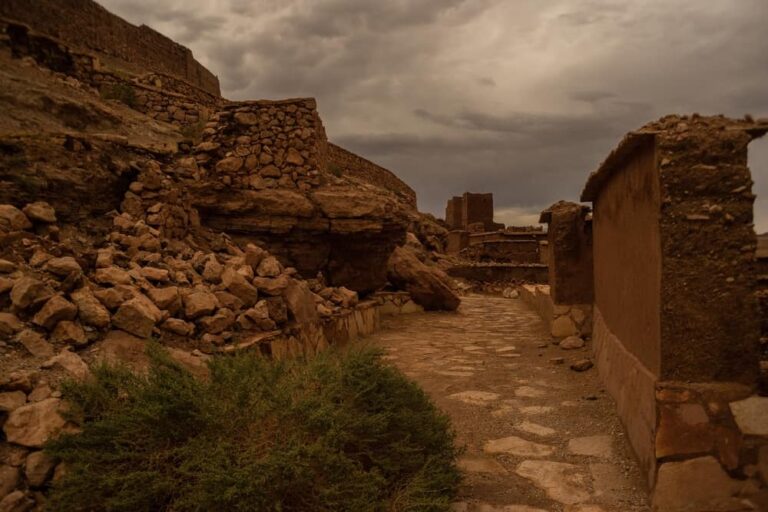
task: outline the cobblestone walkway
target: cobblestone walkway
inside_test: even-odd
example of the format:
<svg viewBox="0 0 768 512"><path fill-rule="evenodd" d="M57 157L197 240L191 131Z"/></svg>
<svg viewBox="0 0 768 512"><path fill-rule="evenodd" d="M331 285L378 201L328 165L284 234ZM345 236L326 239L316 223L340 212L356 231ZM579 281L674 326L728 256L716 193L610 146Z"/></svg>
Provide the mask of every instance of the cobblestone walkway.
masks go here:
<svg viewBox="0 0 768 512"><path fill-rule="evenodd" d="M387 358L422 385L441 409L450 415L460 443L467 449L459 465L466 474L459 500L454 506L455 512L637 512L649 510L643 479L624 436L611 399L601 386L595 368L579 374L569 369L569 361L589 356L588 348L566 351L553 344L540 319L519 300L480 296L464 297L459 313L430 313L407 315L385 319L383 329L369 338L388 351ZM556 357L565 357L565 364L549 362Z"/></svg>

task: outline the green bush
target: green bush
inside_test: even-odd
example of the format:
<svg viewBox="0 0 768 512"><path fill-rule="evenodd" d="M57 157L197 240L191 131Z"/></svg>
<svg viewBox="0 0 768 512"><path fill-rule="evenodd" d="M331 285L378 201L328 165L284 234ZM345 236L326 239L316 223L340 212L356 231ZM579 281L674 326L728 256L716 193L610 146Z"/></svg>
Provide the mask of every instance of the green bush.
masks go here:
<svg viewBox="0 0 768 512"><path fill-rule="evenodd" d="M72 403L72 418L82 425L82 433L63 435L45 448L67 465L65 476L52 488L50 506L55 511L346 511L448 511L460 477L454 464L457 455L447 417L437 411L422 390L393 368L383 364L377 351L330 352L308 361L272 362L254 354L217 358L211 365L211 377L206 381L196 380L158 348L150 349L151 367L146 377L133 376L126 368L102 366L94 370L94 379L83 383L68 383L63 390Z"/></svg>
<svg viewBox="0 0 768 512"><path fill-rule="evenodd" d="M103 99L117 100L131 108L135 108L137 104L137 99L133 87L132 87L126 83L120 82L102 87L99 93Z"/></svg>

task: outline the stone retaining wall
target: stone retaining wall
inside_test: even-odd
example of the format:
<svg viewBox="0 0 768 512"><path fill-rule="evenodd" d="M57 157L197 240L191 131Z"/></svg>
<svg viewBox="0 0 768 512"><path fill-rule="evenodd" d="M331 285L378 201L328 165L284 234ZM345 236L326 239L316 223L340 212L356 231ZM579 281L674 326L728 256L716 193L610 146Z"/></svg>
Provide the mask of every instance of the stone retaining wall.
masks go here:
<svg viewBox="0 0 768 512"><path fill-rule="evenodd" d="M190 50L145 25L135 26L108 11L92 0L3 0L0 4L0 16L24 23L39 32L58 39L70 46L100 54L136 72L152 70L178 77L215 96L221 95L218 78L194 59Z"/></svg>
<svg viewBox="0 0 768 512"><path fill-rule="evenodd" d="M348 176L360 178L367 182L390 191L394 193L415 209L417 205L416 193L393 173L386 169L341 147L329 142L328 147L329 164L331 172L338 172Z"/></svg>

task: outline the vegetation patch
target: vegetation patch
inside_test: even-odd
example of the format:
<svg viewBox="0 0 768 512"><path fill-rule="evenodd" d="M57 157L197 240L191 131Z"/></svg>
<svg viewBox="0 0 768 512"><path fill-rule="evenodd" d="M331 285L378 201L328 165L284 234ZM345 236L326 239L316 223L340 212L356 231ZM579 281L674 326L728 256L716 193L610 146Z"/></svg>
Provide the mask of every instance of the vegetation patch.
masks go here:
<svg viewBox="0 0 768 512"><path fill-rule="evenodd" d="M368 349L346 352L330 351L308 361L274 362L253 354L217 358L211 365L211 377L206 381L196 380L156 346L150 350L151 366L147 376L135 376L123 367L96 367L93 380L65 385L65 395L72 403L72 419L81 425L81 434L65 434L47 445L47 450L66 464L67 470L51 491L50 509L60 511L314 511L448 511L459 481L453 435L447 417L437 410L422 390L395 369L382 363L379 353Z"/></svg>
<svg viewBox="0 0 768 512"><path fill-rule="evenodd" d="M100 94L103 99L120 101L122 103L131 108L135 108L137 105L137 99L133 87L122 82L112 84L103 86L100 90Z"/></svg>

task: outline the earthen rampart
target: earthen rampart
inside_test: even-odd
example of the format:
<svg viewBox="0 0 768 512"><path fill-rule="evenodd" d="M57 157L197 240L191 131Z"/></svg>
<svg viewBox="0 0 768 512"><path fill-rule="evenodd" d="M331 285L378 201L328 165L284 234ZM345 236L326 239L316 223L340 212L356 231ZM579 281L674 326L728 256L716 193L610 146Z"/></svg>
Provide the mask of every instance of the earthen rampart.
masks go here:
<svg viewBox="0 0 768 512"><path fill-rule="evenodd" d="M0 4L0 16L21 22L34 28L38 31L57 38L68 45L100 54L107 60L113 59L136 73L151 70L168 74L183 79L212 94L220 96L220 88L218 78L196 60L189 49L175 42L146 25L136 26L111 13L92 0L3 0Z"/></svg>

